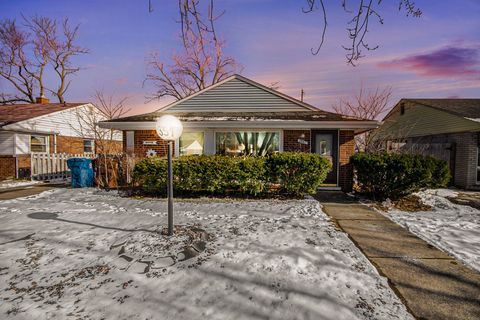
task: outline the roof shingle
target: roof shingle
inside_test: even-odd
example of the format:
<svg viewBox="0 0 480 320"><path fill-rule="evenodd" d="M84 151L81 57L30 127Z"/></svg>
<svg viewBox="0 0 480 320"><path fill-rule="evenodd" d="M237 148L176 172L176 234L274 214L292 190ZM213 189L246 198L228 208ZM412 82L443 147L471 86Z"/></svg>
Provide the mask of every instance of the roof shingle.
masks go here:
<svg viewBox="0 0 480 320"><path fill-rule="evenodd" d="M461 117L477 119L480 118L480 99L401 99L432 107Z"/></svg>
<svg viewBox="0 0 480 320"><path fill-rule="evenodd" d="M49 103L47 104L20 104L8 105L0 106L0 127L10 124L18 122L27 120L55 112L60 111L79 106L87 104L85 103Z"/></svg>

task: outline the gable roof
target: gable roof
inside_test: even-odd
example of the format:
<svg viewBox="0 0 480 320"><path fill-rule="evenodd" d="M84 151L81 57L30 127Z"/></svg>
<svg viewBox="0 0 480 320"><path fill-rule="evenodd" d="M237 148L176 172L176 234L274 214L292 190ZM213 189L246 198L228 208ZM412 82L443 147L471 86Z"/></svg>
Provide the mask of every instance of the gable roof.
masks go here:
<svg viewBox="0 0 480 320"><path fill-rule="evenodd" d="M480 99L417 99L403 98L396 104L399 105L403 102L409 102L418 104L426 106L458 116L464 118L471 120L476 119L480 119ZM395 108L393 108L385 118L387 118Z"/></svg>
<svg viewBox="0 0 480 320"><path fill-rule="evenodd" d="M251 80L242 76L236 74L228 78L180 100L174 102L158 110L165 113L180 112L244 112L279 111L287 112L291 111L295 112L300 111L317 111L320 110L308 104Z"/></svg>
<svg viewBox="0 0 480 320"><path fill-rule="evenodd" d="M19 122L46 115L52 113L61 111L80 106L87 104L87 103L50 103L46 104L20 104L8 105L0 106L0 127Z"/></svg>

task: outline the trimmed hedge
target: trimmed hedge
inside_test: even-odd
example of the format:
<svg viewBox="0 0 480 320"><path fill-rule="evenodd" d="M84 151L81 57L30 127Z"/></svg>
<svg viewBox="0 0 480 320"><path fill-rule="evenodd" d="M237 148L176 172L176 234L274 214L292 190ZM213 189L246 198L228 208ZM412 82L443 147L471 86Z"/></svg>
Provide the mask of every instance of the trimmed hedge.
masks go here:
<svg viewBox="0 0 480 320"><path fill-rule="evenodd" d="M256 195L275 192L296 195L315 192L317 188L324 180L331 166L328 160L316 154L296 153L278 153L265 157L235 157L218 155L198 156L182 156L173 160L174 187L176 193L193 195L200 194L213 194L217 195L234 194ZM151 194L162 195L166 194L167 172L167 163L165 159L152 157L144 159L136 164L133 175L136 184L140 186L144 192Z"/></svg>
<svg viewBox="0 0 480 320"><path fill-rule="evenodd" d="M447 186L451 177L449 167L446 161L436 159L429 156L402 154L386 153L373 154L363 153L359 153L352 156L351 159L355 169L357 182L361 192L376 199L382 200L388 198L397 199L417 191L423 188L435 188Z"/></svg>

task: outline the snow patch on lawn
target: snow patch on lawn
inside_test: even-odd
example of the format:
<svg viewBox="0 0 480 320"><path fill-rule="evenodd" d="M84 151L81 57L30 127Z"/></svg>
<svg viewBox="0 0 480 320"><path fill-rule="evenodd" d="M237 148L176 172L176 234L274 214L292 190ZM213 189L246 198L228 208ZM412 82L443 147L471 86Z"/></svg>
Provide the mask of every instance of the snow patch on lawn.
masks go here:
<svg viewBox="0 0 480 320"><path fill-rule="evenodd" d="M0 189L6 189L10 188L23 187L37 184L42 183L41 181L21 180L7 180L3 181L0 181Z"/></svg>
<svg viewBox="0 0 480 320"><path fill-rule="evenodd" d="M389 210L388 217L403 226L416 235L438 248L442 249L461 261L480 272L480 210L467 206L452 203L445 197L457 197L457 192L446 189L433 189L416 193L424 203L432 207L432 211L406 212L395 209Z"/></svg>
<svg viewBox="0 0 480 320"><path fill-rule="evenodd" d="M343 232L338 231L314 200L269 201L238 201L201 199L175 202L175 224L187 230L203 230L213 238L200 236L206 247L188 260L178 252L182 247L168 246L171 240L159 234L159 247L154 244L155 233L166 226L166 202L162 200L121 198L114 192L105 192L92 189L58 189L45 192L37 196L0 202L0 319L62 319L70 317L81 319L254 319L413 319L404 306L376 270ZM165 250L167 258L161 257L161 250Z"/></svg>

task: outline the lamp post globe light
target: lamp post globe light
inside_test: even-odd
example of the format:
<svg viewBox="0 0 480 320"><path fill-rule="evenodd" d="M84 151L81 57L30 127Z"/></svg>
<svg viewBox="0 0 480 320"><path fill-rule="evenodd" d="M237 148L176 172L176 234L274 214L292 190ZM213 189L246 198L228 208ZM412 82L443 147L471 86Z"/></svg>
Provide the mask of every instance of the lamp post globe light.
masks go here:
<svg viewBox="0 0 480 320"><path fill-rule="evenodd" d="M183 126L179 119L172 115L165 115L157 119L156 126L157 135L162 139L168 141L167 159L168 163L167 170L167 186L168 208L168 235L171 236L173 235L173 181L172 164L173 146L173 142L180 137L183 131Z"/></svg>

